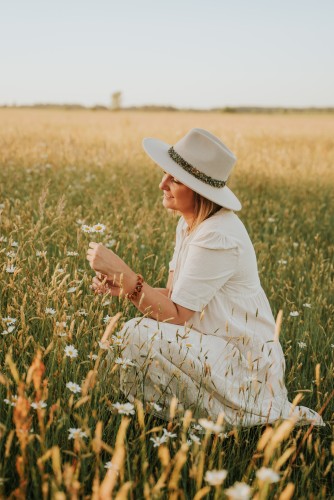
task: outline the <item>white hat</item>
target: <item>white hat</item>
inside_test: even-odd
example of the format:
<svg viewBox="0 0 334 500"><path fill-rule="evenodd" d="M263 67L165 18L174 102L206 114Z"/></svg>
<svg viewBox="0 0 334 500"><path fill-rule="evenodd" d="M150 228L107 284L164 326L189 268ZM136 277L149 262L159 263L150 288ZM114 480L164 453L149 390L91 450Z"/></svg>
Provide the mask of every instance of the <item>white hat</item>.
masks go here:
<svg viewBox="0 0 334 500"><path fill-rule="evenodd" d="M215 136L206 130L199 128L193 128L173 146L154 138L144 138L142 143L145 151L156 163L166 171L195 192L214 202L223 207L237 211L241 209L241 204L238 199L229 188L225 185L229 175L236 161L235 155Z"/></svg>

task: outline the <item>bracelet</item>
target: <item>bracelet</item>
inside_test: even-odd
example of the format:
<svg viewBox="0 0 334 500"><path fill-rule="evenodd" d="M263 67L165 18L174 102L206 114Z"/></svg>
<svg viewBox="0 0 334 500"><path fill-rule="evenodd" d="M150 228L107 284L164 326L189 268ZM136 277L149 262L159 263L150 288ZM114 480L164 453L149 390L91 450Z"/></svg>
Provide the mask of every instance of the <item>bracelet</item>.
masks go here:
<svg viewBox="0 0 334 500"><path fill-rule="evenodd" d="M137 281L134 289L131 293L127 293L126 296L129 300L133 300L137 298L143 287L144 281L143 275L137 274Z"/></svg>

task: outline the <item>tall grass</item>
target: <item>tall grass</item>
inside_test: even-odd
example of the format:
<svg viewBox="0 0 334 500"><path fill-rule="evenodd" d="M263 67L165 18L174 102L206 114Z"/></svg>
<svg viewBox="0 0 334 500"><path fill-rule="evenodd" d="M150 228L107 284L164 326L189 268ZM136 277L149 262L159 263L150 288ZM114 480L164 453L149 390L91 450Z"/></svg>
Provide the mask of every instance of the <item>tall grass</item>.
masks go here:
<svg viewBox="0 0 334 500"><path fill-rule="evenodd" d="M331 115L232 115L201 113L115 113L86 111L0 110L0 292L0 351L0 495L15 498L195 498L225 498L236 480L250 486L249 498L330 498L334 448L333 439L333 250L334 122ZM273 426L249 429L234 428L200 434L190 412L180 412L174 400L168 425L154 416L140 400L128 415L120 414L114 404L126 402L119 388L120 364L107 362L108 343L99 343L110 320L107 335L116 354L121 354L123 345L117 345L117 333L125 321L139 314L130 303L120 299L95 296L90 288L92 273L85 258L88 242L93 239L107 244L153 286L164 286L173 246L176 220L164 211L158 187L161 173L144 154L140 143L144 136L159 137L172 144L194 125L206 128L221 137L239 158L230 184L244 205L240 215L250 234L257 253L260 277L275 316L283 310L280 338L287 361L286 382L290 400L301 399L303 404L323 413L327 428L295 427L291 420ZM256 473L263 467L279 472L279 482L261 481ZM94 225L99 222L106 226L105 233L85 234L81 224ZM226 469L227 477L215 486L207 471ZM158 446L156 439L167 432L177 435ZM78 351L76 357L65 356L66 345ZM79 386L74 393L66 386L70 381Z"/></svg>

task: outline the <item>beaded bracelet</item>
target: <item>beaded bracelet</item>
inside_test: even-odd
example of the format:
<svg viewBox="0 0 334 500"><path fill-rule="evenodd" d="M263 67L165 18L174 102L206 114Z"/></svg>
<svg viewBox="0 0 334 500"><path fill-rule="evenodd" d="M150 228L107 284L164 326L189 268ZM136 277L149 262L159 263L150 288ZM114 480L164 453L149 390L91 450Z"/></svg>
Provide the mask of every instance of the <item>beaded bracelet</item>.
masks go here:
<svg viewBox="0 0 334 500"><path fill-rule="evenodd" d="M137 274L137 281L134 289L131 293L127 293L126 296L129 300L133 300L137 298L143 287L144 281L143 275Z"/></svg>

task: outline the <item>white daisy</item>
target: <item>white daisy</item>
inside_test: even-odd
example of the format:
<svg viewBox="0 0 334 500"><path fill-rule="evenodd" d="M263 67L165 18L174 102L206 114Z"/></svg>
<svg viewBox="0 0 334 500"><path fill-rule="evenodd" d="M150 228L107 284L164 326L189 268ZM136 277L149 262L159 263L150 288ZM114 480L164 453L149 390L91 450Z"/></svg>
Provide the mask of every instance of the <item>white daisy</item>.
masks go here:
<svg viewBox="0 0 334 500"><path fill-rule="evenodd" d="M123 404L118 402L112 405L117 411L119 414L132 415L135 413L134 406L133 404L129 403L125 403Z"/></svg>
<svg viewBox="0 0 334 500"><path fill-rule="evenodd" d="M39 257L45 257L47 253L47 251L36 251L36 256Z"/></svg>
<svg viewBox="0 0 334 500"><path fill-rule="evenodd" d="M111 304L111 300L107 300L103 302L102 305L103 307L107 306Z"/></svg>
<svg viewBox="0 0 334 500"><path fill-rule="evenodd" d="M15 318L9 317L9 316L7 317L2 317L2 321L5 325L9 326L7 325L12 325L16 323L17 319Z"/></svg>
<svg viewBox="0 0 334 500"><path fill-rule="evenodd" d="M10 325L6 328L8 329L3 330L1 334L2 335L7 335L11 333L15 330L15 326L14 325Z"/></svg>
<svg viewBox="0 0 334 500"><path fill-rule="evenodd" d="M154 402L150 402L152 403L149 403L154 410L158 411L158 412L162 410L162 407L156 403Z"/></svg>
<svg viewBox="0 0 334 500"><path fill-rule="evenodd" d="M52 308L48 308L48 306L45 310L45 313L50 315L54 315L56 312L56 310Z"/></svg>
<svg viewBox="0 0 334 500"><path fill-rule="evenodd" d="M270 217L266 220L268 220L268 222L272 223L276 222L276 219L274 217Z"/></svg>
<svg viewBox="0 0 334 500"><path fill-rule="evenodd" d="M104 325L105 324L107 324L111 318L111 316L107 315L103 318Z"/></svg>
<svg viewBox="0 0 334 500"><path fill-rule="evenodd" d="M35 409L35 410L45 408L47 407L47 402L46 404L43 400L39 400L41 401L31 403L31 407Z"/></svg>
<svg viewBox="0 0 334 500"><path fill-rule="evenodd" d="M79 438L88 438L87 433L80 428L71 428L68 430L69 434L68 438L69 440Z"/></svg>
<svg viewBox="0 0 334 500"><path fill-rule="evenodd" d="M278 263L282 265L286 265L287 264L287 260L281 259L277 261L279 262Z"/></svg>
<svg viewBox="0 0 334 500"><path fill-rule="evenodd" d="M59 268L55 270L55 272L60 273L62 273L66 271L62 268Z"/></svg>
<svg viewBox="0 0 334 500"><path fill-rule="evenodd" d="M115 363L121 365L122 368L125 369L129 366L135 366L135 365L130 359L126 358L123 358L119 357L115 359Z"/></svg>
<svg viewBox="0 0 334 500"><path fill-rule="evenodd" d="M7 242L7 237L5 236L0 236L0 242Z"/></svg>
<svg viewBox="0 0 334 500"><path fill-rule="evenodd" d="M67 251L67 256L77 256L79 255L78 252L74 251Z"/></svg>
<svg viewBox="0 0 334 500"><path fill-rule="evenodd" d="M112 348L109 343L109 341L101 342L103 341L98 341L98 345L100 349L105 350L112 349Z"/></svg>
<svg viewBox="0 0 334 500"><path fill-rule="evenodd" d="M309 303L305 303L304 302L303 307L307 308L311 308L311 304Z"/></svg>
<svg viewBox="0 0 334 500"><path fill-rule="evenodd" d="M166 431L168 430L164 428L163 429L164 436L171 439L177 436L177 434L169 432L170 431Z"/></svg>
<svg viewBox="0 0 334 500"><path fill-rule="evenodd" d="M91 229L91 232L104 233L104 232L106 228L106 226L104 224L99 223L95 224Z"/></svg>
<svg viewBox="0 0 334 500"><path fill-rule="evenodd" d="M89 314L83 309L82 309L78 311L78 314L81 316L87 317L86 316Z"/></svg>
<svg viewBox="0 0 334 500"><path fill-rule="evenodd" d="M17 255L18 254L14 251L8 251L7 253L6 251L6 256L10 258L15 258Z"/></svg>
<svg viewBox="0 0 334 500"><path fill-rule="evenodd" d="M67 357L74 358L78 356L78 350L72 345L67 345L64 350Z"/></svg>
<svg viewBox="0 0 334 500"><path fill-rule="evenodd" d="M85 224L84 223L81 227L81 230L86 233L88 233L92 232L91 229L93 229L89 226Z"/></svg>
<svg viewBox="0 0 334 500"><path fill-rule="evenodd" d="M111 248L118 242L114 239L109 240L105 245L107 248Z"/></svg>
<svg viewBox="0 0 334 500"><path fill-rule="evenodd" d="M8 398L5 398L4 401L7 405L15 407L18 399L18 395L12 395Z"/></svg>
<svg viewBox="0 0 334 500"><path fill-rule="evenodd" d="M240 482L236 482L233 486L225 490L225 494L227 495L229 499L234 500L247 500L249 499L251 494L251 490L250 486L245 483Z"/></svg>
<svg viewBox="0 0 334 500"><path fill-rule="evenodd" d="M205 429L210 431L214 433L218 433L222 432L223 428L222 426L211 421L203 418L198 420L199 424Z"/></svg>
<svg viewBox="0 0 334 500"><path fill-rule="evenodd" d="M6 272L10 274L11 274L15 273L16 267L17 266L10 265L6 267Z"/></svg>
<svg viewBox="0 0 334 500"><path fill-rule="evenodd" d="M279 481L280 479L280 475L272 469L271 468L261 467L256 473L256 477L261 481L270 483L274 483Z"/></svg>
<svg viewBox="0 0 334 500"><path fill-rule="evenodd" d="M158 447L162 444L166 443L167 441L167 437L164 435L160 437L154 437L156 438L151 437L150 440L154 443L153 445L154 447Z"/></svg>
<svg viewBox="0 0 334 500"><path fill-rule="evenodd" d="M308 345L304 342L301 341L297 342L298 346L302 349L306 348L307 346Z"/></svg>
<svg viewBox="0 0 334 500"><path fill-rule="evenodd" d="M70 287L67 291L67 293L74 293L77 289L77 287Z"/></svg>
<svg viewBox="0 0 334 500"><path fill-rule="evenodd" d="M299 312L297 311L291 311L290 314L291 317L298 317L299 316Z"/></svg>
<svg viewBox="0 0 334 500"><path fill-rule="evenodd" d="M81 387L77 384L73 382L68 382L67 384L66 382L66 387L73 393L80 393L81 391Z"/></svg>
<svg viewBox="0 0 334 500"><path fill-rule="evenodd" d="M98 357L98 355L96 354L89 354L87 357L92 360L96 360Z"/></svg>
<svg viewBox="0 0 334 500"><path fill-rule="evenodd" d="M201 444L201 441L199 437L192 433L190 433L189 436L190 439L192 443L193 442L197 444Z"/></svg>
<svg viewBox="0 0 334 500"><path fill-rule="evenodd" d="M11 244L11 247L13 247L17 248L18 246L18 242L17 241L13 241Z"/></svg>
<svg viewBox="0 0 334 500"><path fill-rule="evenodd" d="M224 481L227 475L227 470L223 469L221 470L216 470L206 471L205 478L204 476L205 481L209 483L210 485L215 486L221 485Z"/></svg>

